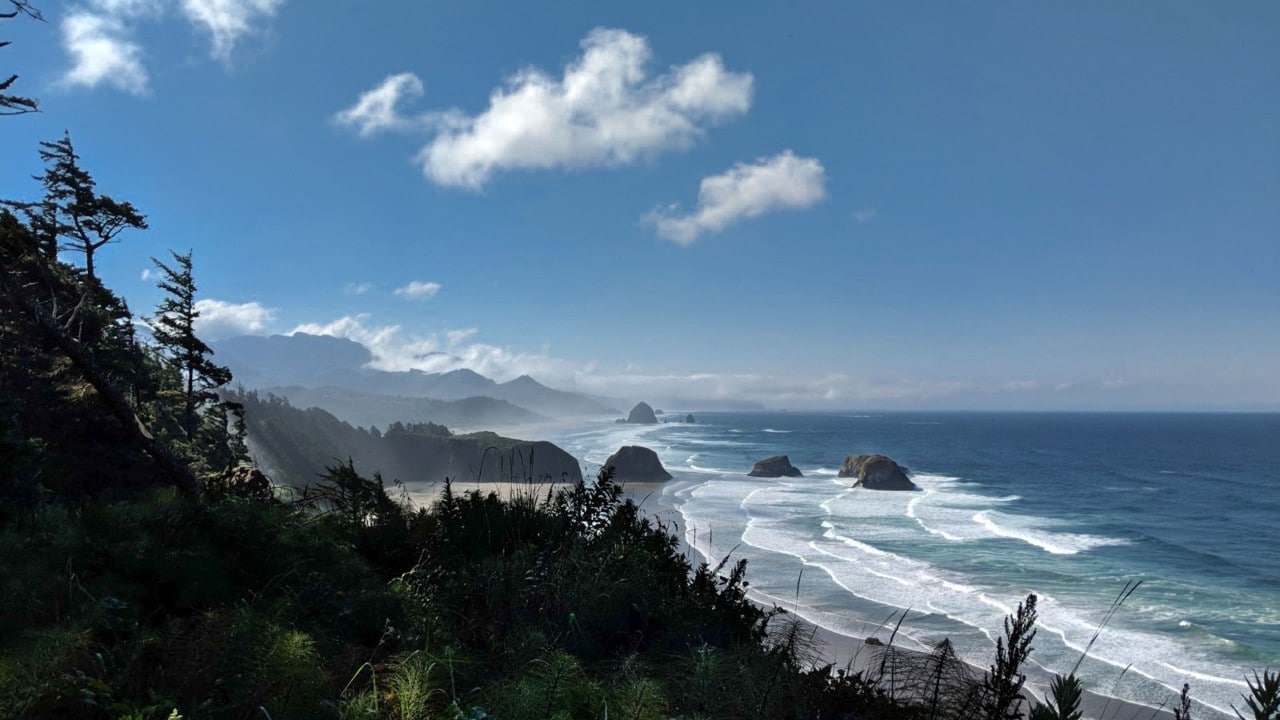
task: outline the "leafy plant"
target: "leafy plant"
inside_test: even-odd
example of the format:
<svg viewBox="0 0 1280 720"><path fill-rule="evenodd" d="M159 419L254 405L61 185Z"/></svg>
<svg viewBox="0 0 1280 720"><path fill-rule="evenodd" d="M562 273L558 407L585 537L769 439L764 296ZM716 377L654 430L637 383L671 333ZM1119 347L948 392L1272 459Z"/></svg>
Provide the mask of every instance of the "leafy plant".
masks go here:
<svg viewBox="0 0 1280 720"><path fill-rule="evenodd" d="M1083 687L1074 674L1065 676L1057 675L1050 684L1050 702L1046 704L1037 704L1031 712L1031 720L1080 720L1083 714L1079 707L1083 692Z"/></svg>
<svg viewBox="0 0 1280 720"><path fill-rule="evenodd" d="M1246 679L1250 692L1249 696L1244 696L1246 705L1251 712L1253 720L1277 720L1280 716L1280 673L1275 673L1265 669L1261 676L1254 670L1252 681ZM1245 720L1244 716L1233 707L1233 711L1241 720Z"/></svg>

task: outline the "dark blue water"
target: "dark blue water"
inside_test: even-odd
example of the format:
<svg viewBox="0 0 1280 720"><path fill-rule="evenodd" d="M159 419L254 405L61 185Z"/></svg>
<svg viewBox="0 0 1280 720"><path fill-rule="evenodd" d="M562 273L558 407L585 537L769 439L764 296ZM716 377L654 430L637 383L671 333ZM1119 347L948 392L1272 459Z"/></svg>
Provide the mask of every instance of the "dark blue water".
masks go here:
<svg viewBox="0 0 1280 720"><path fill-rule="evenodd" d="M1065 672L1073 666L1126 582L1143 582L1103 631L1080 670L1092 690L1158 706L1186 681L1199 701L1223 711L1238 700L1244 674L1254 668L1280 667L1280 414L697 413L699 423L642 427L599 424L555 438L572 453L597 464L623 443L653 447L677 478L664 489L663 499L681 512L694 547L717 559L731 552L749 558L749 576L761 599L774 600L831 629L853 636L868 636L894 609L912 609L902 630L922 648L948 636L965 657L986 666L1003 617L1030 591L1040 596L1040 631L1033 658L1048 672ZM846 454L883 453L911 468L922 493L886 493L852 488L835 474ZM745 476L756 459L786 453L806 478L760 479Z"/></svg>

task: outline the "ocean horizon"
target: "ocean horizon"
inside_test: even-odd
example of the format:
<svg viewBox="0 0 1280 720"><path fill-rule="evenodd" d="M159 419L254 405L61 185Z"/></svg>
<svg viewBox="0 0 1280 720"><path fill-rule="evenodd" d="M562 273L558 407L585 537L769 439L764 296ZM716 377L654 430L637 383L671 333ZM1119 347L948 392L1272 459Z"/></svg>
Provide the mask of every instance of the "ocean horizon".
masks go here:
<svg viewBox="0 0 1280 720"><path fill-rule="evenodd" d="M708 559L746 558L753 596L847 637L887 636L886 624L906 612L895 643L923 650L948 637L962 658L982 668L990 664L1003 620L1029 592L1039 598L1039 620L1029 684L1034 689L1080 662L1078 674L1092 692L1156 707L1170 705L1183 683L1189 682L1198 717L1232 717L1249 672L1280 665L1280 495L1280 414L1197 412L703 412L681 409L656 426L596 422L561 427L551 439L595 470L620 445L638 444L653 448L673 477L656 500L679 514L689 545ZM881 453L910 468L920 492L858 490L837 474L845 455ZM747 475L755 461L785 453L804 478L754 478ZM1142 583L1104 627L1082 662L1080 658L1119 594L1131 583ZM697 423L675 422L692 411Z"/></svg>

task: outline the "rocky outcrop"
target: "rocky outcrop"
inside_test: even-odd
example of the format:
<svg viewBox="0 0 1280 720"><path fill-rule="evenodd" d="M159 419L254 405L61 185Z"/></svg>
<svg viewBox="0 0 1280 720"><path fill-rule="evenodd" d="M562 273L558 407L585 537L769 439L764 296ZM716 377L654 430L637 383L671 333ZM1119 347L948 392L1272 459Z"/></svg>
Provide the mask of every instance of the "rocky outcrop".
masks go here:
<svg viewBox="0 0 1280 720"><path fill-rule="evenodd" d="M759 477L803 477L800 470L792 466L787 455L779 455L767 458L756 463L749 474L750 476Z"/></svg>
<svg viewBox="0 0 1280 720"><path fill-rule="evenodd" d="M907 491L920 489L910 480L908 469L884 455L874 454L865 454L846 457L838 477L851 478L858 478L853 487L862 487L874 490L886 490Z"/></svg>
<svg viewBox="0 0 1280 720"><path fill-rule="evenodd" d="M614 479L620 482L665 482L673 477L662 465L656 453L651 449L641 446L623 446L606 460L603 467L614 469Z"/></svg>
<svg viewBox="0 0 1280 720"><path fill-rule="evenodd" d="M688 423L694 423L696 422L694 417L691 413L686 416L685 422Z"/></svg>
<svg viewBox="0 0 1280 720"><path fill-rule="evenodd" d="M630 412L627 419L627 423L638 424L656 424L658 421L653 409L646 402L639 402Z"/></svg>

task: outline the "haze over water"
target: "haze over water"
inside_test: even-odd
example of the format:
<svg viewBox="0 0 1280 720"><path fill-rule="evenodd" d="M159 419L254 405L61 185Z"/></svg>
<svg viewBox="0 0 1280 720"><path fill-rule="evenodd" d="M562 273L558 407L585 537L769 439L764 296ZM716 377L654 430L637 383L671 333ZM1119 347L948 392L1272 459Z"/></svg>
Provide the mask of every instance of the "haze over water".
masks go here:
<svg viewBox="0 0 1280 720"><path fill-rule="evenodd" d="M1050 672L1069 672L1125 582L1143 582L1098 638L1079 672L1090 690L1156 706L1170 701L1184 682L1190 682L1200 718L1241 705L1242 677L1253 669L1280 666L1280 501L1274 489L1280 476L1280 416L1272 414L697 413L697 424L596 425L553 439L589 464L601 464L619 445L637 443L653 448L676 477L656 501L674 506L683 518L691 545L716 561L728 554L749 559L748 577L758 600L774 601L825 627L858 638L873 635L894 610L911 608L901 631L907 646L926 648L948 636L965 659L986 667L1003 619L1029 591L1039 594L1040 622L1032 661ZM922 493L857 491L835 475L846 454L881 452L910 467ZM767 479L746 476L755 460L786 453L806 477Z"/></svg>

